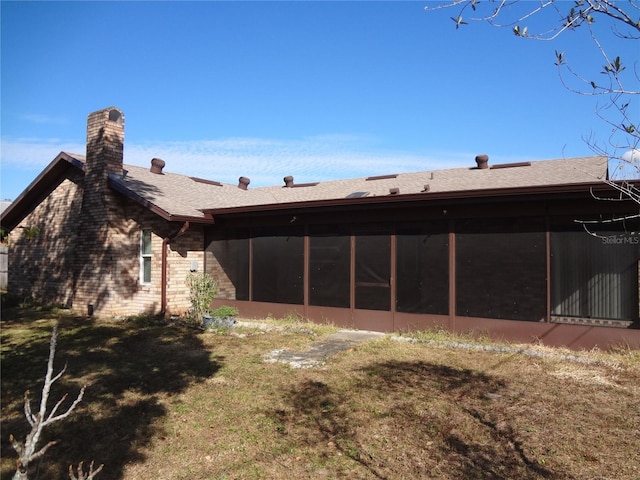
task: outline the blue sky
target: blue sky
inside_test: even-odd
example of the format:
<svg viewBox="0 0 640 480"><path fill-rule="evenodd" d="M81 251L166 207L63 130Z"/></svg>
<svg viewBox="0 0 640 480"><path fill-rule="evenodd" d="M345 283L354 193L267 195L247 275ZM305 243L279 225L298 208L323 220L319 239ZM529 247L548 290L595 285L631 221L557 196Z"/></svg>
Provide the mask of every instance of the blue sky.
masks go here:
<svg viewBox="0 0 640 480"><path fill-rule="evenodd" d="M1 198L14 199L61 150L84 154L87 114L113 105L125 113L125 163L148 166L152 157L164 158L166 170L236 184L239 176L250 176L252 186L281 184L283 176L294 175L296 183L472 165L476 154L487 153L493 163L592 155L583 138L590 135L603 142L611 129L593 115L597 99L572 94L561 86L554 63L554 50L564 51L574 66L598 70L602 64L585 31L568 32L552 43L521 40L508 31L477 23L458 30L450 19L454 11L425 12L427 2L26 2L1 1ZM637 43L629 41L618 46L622 58L638 58Z"/></svg>

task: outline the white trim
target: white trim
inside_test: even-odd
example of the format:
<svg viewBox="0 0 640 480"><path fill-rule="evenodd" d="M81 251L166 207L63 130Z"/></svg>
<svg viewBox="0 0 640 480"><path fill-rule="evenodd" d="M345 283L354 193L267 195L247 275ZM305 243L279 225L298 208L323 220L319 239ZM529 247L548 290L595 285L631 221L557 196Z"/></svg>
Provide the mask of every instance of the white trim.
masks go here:
<svg viewBox="0 0 640 480"><path fill-rule="evenodd" d="M141 285L150 285L151 283L152 269L151 271L152 248L152 231L149 229L142 229L140 233L139 259L140 273L139 280ZM149 271L150 273L148 281L145 281L145 259L148 259L149 263ZM145 243L144 240L146 234L150 235L149 236L149 253L145 253L144 250Z"/></svg>

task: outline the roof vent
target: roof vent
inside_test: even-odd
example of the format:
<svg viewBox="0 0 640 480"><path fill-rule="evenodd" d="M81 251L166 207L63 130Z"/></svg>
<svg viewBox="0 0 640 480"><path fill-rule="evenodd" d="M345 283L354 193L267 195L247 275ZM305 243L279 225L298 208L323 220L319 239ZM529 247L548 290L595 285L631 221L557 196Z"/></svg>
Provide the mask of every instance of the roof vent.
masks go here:
<svg viewBox="0 0 640 480"><path fill-rule="evenodd" d="M420 192L426 193L424 192L429 192L430 190L430 186L429 184L425 184L423 190Z"/></svg>
<svg viewBox="0 0 640 480"><path fill-rule="evenodd" d="M476 155L475 159L477 166L478 169L485 169L489 168L489 167L488 163L489 159L488 155L484 154Z"/></svg>
<svg viewBox="0 0 640 480"><path fill-rule="evenodd" d="M243 190L247 190L250 183L250 179L247 177L241 176L239 179L238 188L242 189Z"/></svg>
<svg viewBox="0 0 640 480"><path fill-rule="evenodd" d="M162 159L157 158L153 158L151 161L151 165L150 172L156 174L163 174L162 170L164 169L165 163Z"/></svg>
<svg viewBox="0 0 640 480"><path fill-rule="evenodd" d="M292 176L287 176L283 179L286 187L288 188L292 188L294 185L294 177Z"/></svg>
<svg viewBox="0 0 640 480"><path fill-rule="evenodd" d="M400 193L400 189L396 187L389 189L389 194L392 195L396 195Z"/></svg>

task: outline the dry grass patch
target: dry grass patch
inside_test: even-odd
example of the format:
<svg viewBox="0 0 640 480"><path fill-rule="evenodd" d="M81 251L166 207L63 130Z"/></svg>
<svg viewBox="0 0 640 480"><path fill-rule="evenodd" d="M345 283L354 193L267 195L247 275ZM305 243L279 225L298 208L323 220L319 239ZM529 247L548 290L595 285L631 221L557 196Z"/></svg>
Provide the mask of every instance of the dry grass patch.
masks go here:
<svg viewBox="0 0 640 480"><path fill-rule="evenodd" d="M250 479L303 478L396 479L406 478L567 479L640 479L640 363L635 352L597 353L598 363L577 363L557 357L536 357L515 353L458 349L435 344L399 342L386 339L369 342L331 358L323 368L296 370L284 364L263 362L264 354L283 347L301 351L325 335L286 321L283 329L240 328L214 334L176 326L159 325L143 321L112 324L87 324L85 319L63 318L59 346L59 362L69 359L68 382L60 388L73 391L81 382L91 381L80 411L49 434L61 442L44 457L38 478L63 478L68 464L90 459L106 465L99 479ZM2 340L2 411L4 435L26 431L20 404L24 388L37 389L46 361L46 346L51 318L21 323L19 310L10 320L3 311ZM4 437L2 444L2 478L10 478L12 453Z"/></svg>

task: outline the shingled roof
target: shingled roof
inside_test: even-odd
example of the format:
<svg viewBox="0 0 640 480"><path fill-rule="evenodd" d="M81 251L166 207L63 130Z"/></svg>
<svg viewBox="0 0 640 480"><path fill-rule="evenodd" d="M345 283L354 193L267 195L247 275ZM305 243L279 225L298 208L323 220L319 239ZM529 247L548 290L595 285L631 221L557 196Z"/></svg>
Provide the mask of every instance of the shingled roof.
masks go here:
<svg viewBox="0 0 640 480"><path fill-rule="evenodd" d="M262 187L244 190L235 185L209 181L172 173L153 174L150 169L134 166L125 166L126 173L123 177L111 175L109 180L112 188L157 211L166 219L188 217L205 221L209 218L207 214L228 213L235 211L265 210L318 205L324 202L348 204L374 198L381 201L385 198L427 194L436 197L445 193L449 197L474 195L478 196L517 189L530 189L534 187L556 187L574 185L596 184L607 178L607 158L587 157L495 165L485 169L476 168L458 168L339 180L297 185Z"/></svg>
<svg viewBox="0 0 640 480"><path fill-rule="evenodd" d="M356 205L360 202L369 203L415 199L479 197L536 190L558 191L601 184L607 177L607 157L592 156L586 157L494 165L483 169L476 167L447 169L338 180L296 185L290 177L287 185L242 189L237 185L196 178L164 171L153 173L152 169L124 164L124 175L110 174L109 185L112 189L142 205L169 221L189 221L211 223L214 215L256 211L267 211L291 208L307 208L323 205ZM61 152L8 209L2 215L3 226L11 229L34 206L42 192L67 168L84 169L85 156Z"/></svg>

